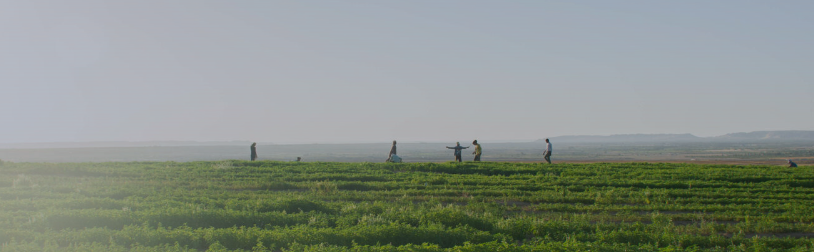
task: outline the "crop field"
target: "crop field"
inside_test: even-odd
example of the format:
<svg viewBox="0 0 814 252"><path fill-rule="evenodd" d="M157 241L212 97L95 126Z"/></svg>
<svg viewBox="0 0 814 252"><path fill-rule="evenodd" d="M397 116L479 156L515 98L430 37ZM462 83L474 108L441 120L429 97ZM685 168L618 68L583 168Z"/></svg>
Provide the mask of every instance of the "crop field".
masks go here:
<svg viewBox="0 0 814 252"><path fill-rule="evenodd" d="M531 163L365 163L249 161L230 160L198 162L0 163L0 251L814 251L814 168L809 166L798 167L639 163L543 164Z"/></svg>

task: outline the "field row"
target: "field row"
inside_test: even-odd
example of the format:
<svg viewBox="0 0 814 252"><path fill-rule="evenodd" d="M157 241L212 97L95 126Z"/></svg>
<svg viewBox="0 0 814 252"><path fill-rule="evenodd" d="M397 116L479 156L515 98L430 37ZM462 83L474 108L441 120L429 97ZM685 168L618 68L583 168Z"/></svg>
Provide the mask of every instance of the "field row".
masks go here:
<svg viewBox="0 0 814 252"><path fill-rule="evenodd" d="M207 250L237 250L348 251L473 251L497 249L512 251L562 250L656 250L661 249L744 250L771 248L805 251L814 248L814 172L806 167L703 165L651 163L541 164L497 163L417 163L405 164L294 162L248 162L236 160L211 162L62 163L3 163L0 167L0 242L5 250L83 250L93 247L124 251Z"/></svg>

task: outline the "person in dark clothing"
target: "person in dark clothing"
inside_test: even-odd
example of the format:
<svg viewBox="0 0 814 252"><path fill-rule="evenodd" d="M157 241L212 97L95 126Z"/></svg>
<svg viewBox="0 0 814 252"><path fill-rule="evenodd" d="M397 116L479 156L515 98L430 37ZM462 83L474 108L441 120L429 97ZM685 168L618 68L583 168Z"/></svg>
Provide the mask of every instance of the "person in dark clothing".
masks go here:
<svg viewBox="0 0 814 252"><path fill-rule="evenodd" d="M474 140L472 144L475 145L475 150L472 154L476 155L475 156L473 160L474 161L481 161L481 159L482 149L480 144L478 144L477 140Z"/></svg>
<svg viewBox="0 0 814 252"><path fill-rule="evenodd" d="M388 160L387 158L386 162L391 162L391 158L393 155L397 155L396 140L393 140L392 146L390 151L389 153Z"/></svg>
<svg viewBox="0 0 814 252"><path fill-rule="evenodd" d="M256 152L256 143L253 143L250 148L251 152L251 158L250 156L251 161L255 161L256 160L258 156Z"/></svg>
<svg viewBox="0 0 814 252"><path fill-rule="evenodd" d="M468 146L466 147L462 147L459 142L456 142L456 146L452 147L447 146L446 148L455 150L454 152L455 160L459 162L462 162L461 154L461 150L469 148Z"/></svg>
<svg viewBox="0 0 814 252"><path fill-rule="evenodd" d="M789 159L788 161L788 165L790 165L787 167L798 167L796 163Z"/></svg>

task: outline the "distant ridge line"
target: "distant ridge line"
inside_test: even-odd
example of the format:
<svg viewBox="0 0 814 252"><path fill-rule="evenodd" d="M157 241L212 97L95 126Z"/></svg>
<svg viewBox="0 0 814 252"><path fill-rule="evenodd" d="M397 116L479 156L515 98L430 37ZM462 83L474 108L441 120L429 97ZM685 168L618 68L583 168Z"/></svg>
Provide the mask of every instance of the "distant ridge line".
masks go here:
<svg viewBox="0 0 814 252"><path fill-rule="evenodd" d="M719 136L709 137L700 137L690 134L624 134L608 135L604 136L600 135L570 135L549 138L553 141L561 142L588 143L621 142L621 143L644 142L753 142L776 141L814 141L814 131L798 130L784 130L782 131L759 131L731 133ZM536 141L543 141L541 139Z"/></svg>
<svg viewBox="0 0 814 252"><path fill-rule="evenodd" d="M673 142L677 143L700 142L814 142L814 131L808 130L782 130L780 131L760 131L731 133L719 136L707 137L699 137L688 133L682 134L625 134L603 135L570 135L550 137L553 142L558 143L664 143ZM248 146L253 142L242 140L234 141L107 141L85 142L50 142L28 143L0 143L0 149L30 149L53 148L96 148L119 147L169 147L192 146ZM420 141L415 144L445 143L441 141L432 142ZM256 142L260 145L274 145L282 143ZM518 140L520 141L506 141L498 143L521 143L529 141ZM354 143L320 143L324 144L356 144ZM543 138L531 142L543 142ZM303 145L306 143L291 143L295 145ZM387 144L387 140L376 144ZM357 143L361 144L373 144L375 143Z"/></svg>
<svg viewBox="0 0 814 252"><path fill-rule="evenodd" d="M697 141L703 138L701 138L690 134L619 134L615 135L610 135L606 136L596 135L572 135L555 137L549 138L553 141L562 142L638 142L676 142Z"/></svg>

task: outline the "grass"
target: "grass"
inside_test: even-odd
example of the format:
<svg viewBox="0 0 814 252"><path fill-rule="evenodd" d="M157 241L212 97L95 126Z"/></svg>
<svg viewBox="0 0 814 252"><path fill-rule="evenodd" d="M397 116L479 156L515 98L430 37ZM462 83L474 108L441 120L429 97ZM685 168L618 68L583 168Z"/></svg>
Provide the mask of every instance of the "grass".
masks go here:
<svg viewBox="0 0 814 252"><path fill-rule="evenodd" d="M230 160L208 162L0 163L0 251L424 251L573 251L584 250L617 251L811 251L814 247L814 173L810 167L747 166L658 163L535 164L531 163L364 163L244 161Z"/></svg>

